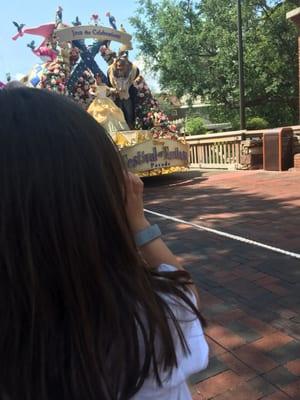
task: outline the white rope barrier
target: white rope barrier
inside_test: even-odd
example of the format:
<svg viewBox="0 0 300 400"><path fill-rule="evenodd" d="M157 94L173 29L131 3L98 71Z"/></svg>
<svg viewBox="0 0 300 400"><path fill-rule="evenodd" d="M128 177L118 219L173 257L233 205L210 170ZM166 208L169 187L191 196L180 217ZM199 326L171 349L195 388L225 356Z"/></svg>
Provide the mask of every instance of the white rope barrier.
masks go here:
<svg viewBox="0 0 300 400"><path fill-rule="evenodd" d="M202 225L200 225L174 217L163 214L146 209L144 209L145 212L159 217L165 219L184 224L192 227L197 230L204 231L211 233L230 239L258 247L281 254L298 259L300 259L300 254L282 249L249 239L236 235L235 235L215 229L206 227Z"/></svg>

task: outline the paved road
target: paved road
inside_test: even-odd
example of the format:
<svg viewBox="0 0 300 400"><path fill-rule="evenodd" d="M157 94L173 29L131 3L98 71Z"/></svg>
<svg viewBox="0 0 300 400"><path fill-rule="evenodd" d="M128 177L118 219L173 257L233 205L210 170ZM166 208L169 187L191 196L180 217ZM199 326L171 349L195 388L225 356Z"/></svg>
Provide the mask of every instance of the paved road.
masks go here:
<svg viewBox="0 0 300 400"><path fill-rule="evenodd" d="M204 231L197 230L185 224L151 216L152 222L158 222L169 245L187 267L200 287L204 313L208 321L207 336L211 350L210 368L190 379L194 400L235 400L269 400L300 399L300 259L281 254ZM256 171L224 172L191 171L181 174L145 179L145 207L151 210L250 239L299 254L300 250L300 172L278 172Z"/></svg>

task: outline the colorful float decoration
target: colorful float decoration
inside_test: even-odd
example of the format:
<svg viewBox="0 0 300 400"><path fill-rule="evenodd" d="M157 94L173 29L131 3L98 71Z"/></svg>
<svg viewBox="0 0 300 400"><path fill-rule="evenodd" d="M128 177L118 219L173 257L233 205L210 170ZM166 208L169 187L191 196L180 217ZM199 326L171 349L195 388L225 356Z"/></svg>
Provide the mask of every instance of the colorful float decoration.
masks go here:
<svg viewBox="0 0 300 400"><path fill-rule="evenodd" d="M128 54L132 47L131 38L122 25L118 30L116 20L108 11L105 15L108 19L110 27L100 26L100 18L98 14L92 14L89 25L83 25L77 16L70 26L63 22L63 7L57 7L55 22L28 29L24 24L13 22L18 31L12 40L16 40L27 34L42 37L41 43L37 45L34 40L26 45L41 60L22 81L26 86L50 90L69 97L79 104L99 122L105 127L119 148L129 170L141 176L146 176L164 174L184 170L188 167L188 158L189 148L184 139L179 137L175 126L171 124L167 117L160 109L158 104L141 74L137 66L130 62ZM108 65L107 74L103 73L95 59L98 53ZM118 53L112 50L111 42L117 42L121 44Z"/></svg>

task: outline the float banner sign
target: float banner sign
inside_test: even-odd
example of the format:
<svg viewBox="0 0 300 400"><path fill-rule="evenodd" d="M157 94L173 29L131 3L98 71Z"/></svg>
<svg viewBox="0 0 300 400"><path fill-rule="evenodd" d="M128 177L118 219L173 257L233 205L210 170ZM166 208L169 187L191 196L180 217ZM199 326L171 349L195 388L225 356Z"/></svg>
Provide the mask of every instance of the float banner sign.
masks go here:
<svg viewBox="0 0 300 400"><path fill-rule="evenodd" d="M121 153L127 165L128 169L132 172L137 173L149 171L159 168L164 168L180 166L185 167L189 166L189 148L188 144L175 141L175 140L163 140L149 140L131 147L126 147L121 150Z"/></svg>
<svg viewBox="0 0 300 400"><path fill-rule="evenodd" d="M60 42L70 42L74 40L82 40L92 38L102 41L108 40L109 41L116 41L121 43L125 45L130 49L132 48L131 42L132 36L127 33L101 26L89 25L84 26L80 25L81 26L76 26L54 30L54 34Z"/></svg>

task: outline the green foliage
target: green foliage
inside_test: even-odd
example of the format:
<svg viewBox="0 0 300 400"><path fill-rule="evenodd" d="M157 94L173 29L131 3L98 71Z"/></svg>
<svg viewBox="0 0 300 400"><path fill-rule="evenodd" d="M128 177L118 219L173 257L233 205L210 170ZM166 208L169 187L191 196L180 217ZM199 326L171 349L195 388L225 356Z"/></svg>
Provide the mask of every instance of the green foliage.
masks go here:
<svg viewBox="0 0 300 400"><path fill-rule="evenodd" d="M261 117L252 117L247 120L246 125L247 129L252 130L261 129L265 129L269 127L269 125L268 121Z"/></svg>
<svg viewBox="0 0 300 400"><path fill-rule="evenodd" d="M238 115L239 86L238 80L237 25L237 0L202 0L198 1L186 0L139 0L139 7L136 14L131 20L140 51L150 68L159 74L161 87L179 96L188 95L192 97L203 96L213 105L222 105L225 115ZM247 117L260 115L274 126L293 124L297 122L297 70L298 66L297 55L297 33L294 24L286 19L286 13L298 6L298 0L273 1L269 0L243 0L242 4L245 72L245 89L247 112Z"/></svg>
<svg viewBox="0 0 300 400"><path fill-rule="evenodd" d="M172 115L172 110L173 112L174 108L170 102L165 99L158 98L159 106L159 107L162 112L168 116Z"/></svg>
<svg viewBox="0 0 300 400"><path fill-rule="evenodd" d="M239 130L240 128L240 124L239 109L237 108L227 108L222 105L212 105L209 109L209 119L211 123L231 123L232 129L235 130Z"/></svg>
<svg viewBox="0 0 300 400"><path fill-rule="evenodd" d="M191 118L187 119L185 126L185 130L188 135L196 135L205 134L207 131L204 121L201 117L193 117L195 118Z"/></svg>
<svg viewBox="0 0 300 400"><path fill-rule="evenodd" d="M213 123L219 123L230 122L233 130L240 130L240 120L239 111L236 107L236 109L227 110L220 106L210 107L210 121ZM270 126L269 122L264 118L260 116L248 116L246 123L246 128L255 130L256 129L265 129ZM251 110L247 110L247 114L251 114Z"/></svg>

